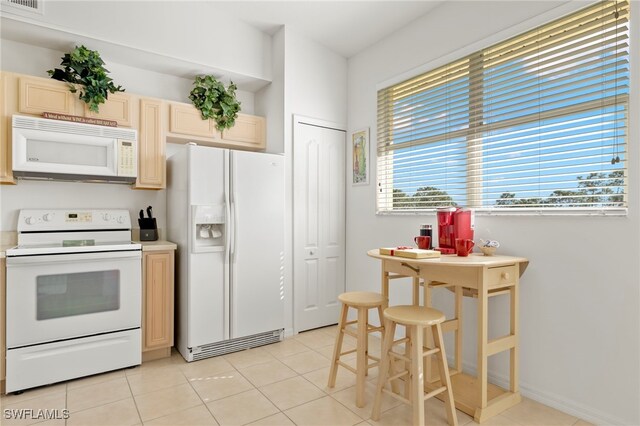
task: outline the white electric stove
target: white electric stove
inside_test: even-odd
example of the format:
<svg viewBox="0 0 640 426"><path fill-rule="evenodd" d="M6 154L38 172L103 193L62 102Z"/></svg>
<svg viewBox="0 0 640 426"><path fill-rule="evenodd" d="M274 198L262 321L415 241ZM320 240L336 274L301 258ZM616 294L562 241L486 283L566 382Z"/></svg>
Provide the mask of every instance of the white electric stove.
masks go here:
<svg viewBox="0 0 640 426"><path fill-rule="evenodd" d="M33 387L140 364L141 358L141 244L131 243L131 222L128 210L69 209L65 210L20 210L18 226L18 246L6 251L7 280L6 339L6 393Z"/></svg>

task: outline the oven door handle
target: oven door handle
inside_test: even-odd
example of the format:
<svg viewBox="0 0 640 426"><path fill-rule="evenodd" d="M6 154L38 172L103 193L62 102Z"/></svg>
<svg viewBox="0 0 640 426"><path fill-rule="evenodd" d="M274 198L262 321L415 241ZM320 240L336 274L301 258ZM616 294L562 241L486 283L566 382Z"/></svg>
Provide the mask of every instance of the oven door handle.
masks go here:
<svg viewBox="0 0 640 426"><path fill-rule="evenodd" d="M120 259L141 259L141 250L131 250L129 251L100 252L65 254L44 255L10 256L6 257L6 263L7 267L14 265L39 264L46 263L62 263L84 261L96 261Z"/></svg>

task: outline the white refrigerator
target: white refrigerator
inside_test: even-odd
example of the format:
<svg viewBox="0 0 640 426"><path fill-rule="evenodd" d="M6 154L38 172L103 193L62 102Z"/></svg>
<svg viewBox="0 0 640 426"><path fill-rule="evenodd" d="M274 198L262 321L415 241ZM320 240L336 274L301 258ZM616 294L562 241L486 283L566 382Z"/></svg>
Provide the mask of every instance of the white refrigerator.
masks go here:
<svg viewBox="0 0 640 426"><path fill-rule="evenodd" d="M187 362L279 341L283 337L284 319L284 162L282 155L239 151L187 144L168 159L167 210L167 237L178 244L176 284L176 346Z"/></svg>

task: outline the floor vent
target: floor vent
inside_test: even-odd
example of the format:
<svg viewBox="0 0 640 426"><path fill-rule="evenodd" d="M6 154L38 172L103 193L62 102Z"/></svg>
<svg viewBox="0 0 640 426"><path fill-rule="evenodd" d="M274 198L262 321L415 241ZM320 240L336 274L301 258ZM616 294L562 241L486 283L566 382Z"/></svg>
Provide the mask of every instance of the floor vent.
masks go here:
<svg viewBox="0 0 640 426"><path fill-rule="evenodd" d="M44 0L2 0L3 10L10 12L15 11L26 12L30 13L43 14Z"/></svg>
<svg viewBox="0 0 640 426"><path fill-rule="evenodd" d="M278 342L282 340L284 329L280 329L254 335L215 343L192 348L192 355L194 361L207 358L244 350L256 347Z"/></svg>

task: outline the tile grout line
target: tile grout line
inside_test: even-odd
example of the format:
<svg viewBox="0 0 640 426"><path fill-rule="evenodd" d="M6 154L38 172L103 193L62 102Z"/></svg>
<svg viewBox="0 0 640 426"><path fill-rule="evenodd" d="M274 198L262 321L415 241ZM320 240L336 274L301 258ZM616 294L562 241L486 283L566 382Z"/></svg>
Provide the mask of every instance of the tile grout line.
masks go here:
<svg viewBox="0 0 640 426"><path fill-rule="evenodd" d="M136 399L130 384L128 376L126 374L126 370L125 373L125 378L131 394L131 398L133 399L134 405L136 409L137 414L141 424L144 424ZM142 361L141 364L142 366Z"/></svg>
<svg viewBox="0 0 640 426"><path fill-rule="evenodd" d="M189 378L187 378L185 374L180 370L181 374L183 374L183 375L187 381L187 382L191 388L195 393L201 401L204 406L210 414L216 423L219 425L221 424L210 409L207 404L202 398L202 397L198 392L193 386L192 383ZM234 366L226 360L225 361L227 362L231 365Z"/></svg>
<svg viewBox="0 0 640 426"><path fill-rule="evenodd" d="M277 383L293 378L295 376L290 376L292 377L285 378L269 383L260 386L265 386ZM246 376L239 370L237 370L249 383L256 388L258 388L258 386L256 385ZM289 369L295 373L297 375L299 374L298 373L277 359L275 360L279 362L283 365L283 366ZM248 367L246 368L250 368L252 367ZM269 361L272 362L274 361ZM261 364L256 364L259 365Z"/></svg>
<svg viewBox="0 0 640 426"><path fill-rule="evenodd" d="M191 385L191 381L186 375L179 364L175 366L186 381L189 386L200 400L205 407L210 413L218 425L220 424L213 414L208 408L195 388ZM148 421L154 420L187 410L198 406L194 405L195 406L185 408L168 414L150 419ZM145 393L148 394L155 392L162 391L178 387L184 385L184 383L170 386ZM144 420L143 422L140 414L141 421L144 425ZM185 365L189 365L188 361ZM146 395L144 393L139 395ZM158 368L164 368L163 366ZM135 402L135 396L134 399Z"/></svg>
<svg viewBox="0 0 640 426"><path fill-rule="evenodd" d="M114 400L98 405L81 409L76 411L75 413L78 413L97 408L110 404L122 401L129 397L124 397L126 398L122 398ZM71 389L71 391L84 388L90 386L100 385L125 378L126 383L129 388L131 393L130 397L133 398L133 395L130 388L128 381L126 377L120 377L115 379L97 383L90 385L84 386L77 388ZM68 403L68 390L67 392L67 405ZM72 413L70 411L70 418Z"/></svg>
<svg viewBox="0 0 640 426"><path fill-rule="evenodd" d="M238 373L246 380L264 397L278 410L278 412L283 414L286 416L282 410L266 395L256 386L239 370L238 369ZM253 423L255 422L271 416L276 414L278 413L276 413L269 415L252 421L247 424ZM285 379L281 381L288 380L289 379ZM279 382L275 382L273 383L277 383Z"/></svg>
<svg viewBox="0 0 640 426"><path fill-rule="evenodd" d="M66 383L65 386L65 409L68 410L68 385ZM68 422L68 419L66 418L65 417L64 422L65 426L67 426ZM67 412L70 419L70 412L68 411Z"/></svg>

